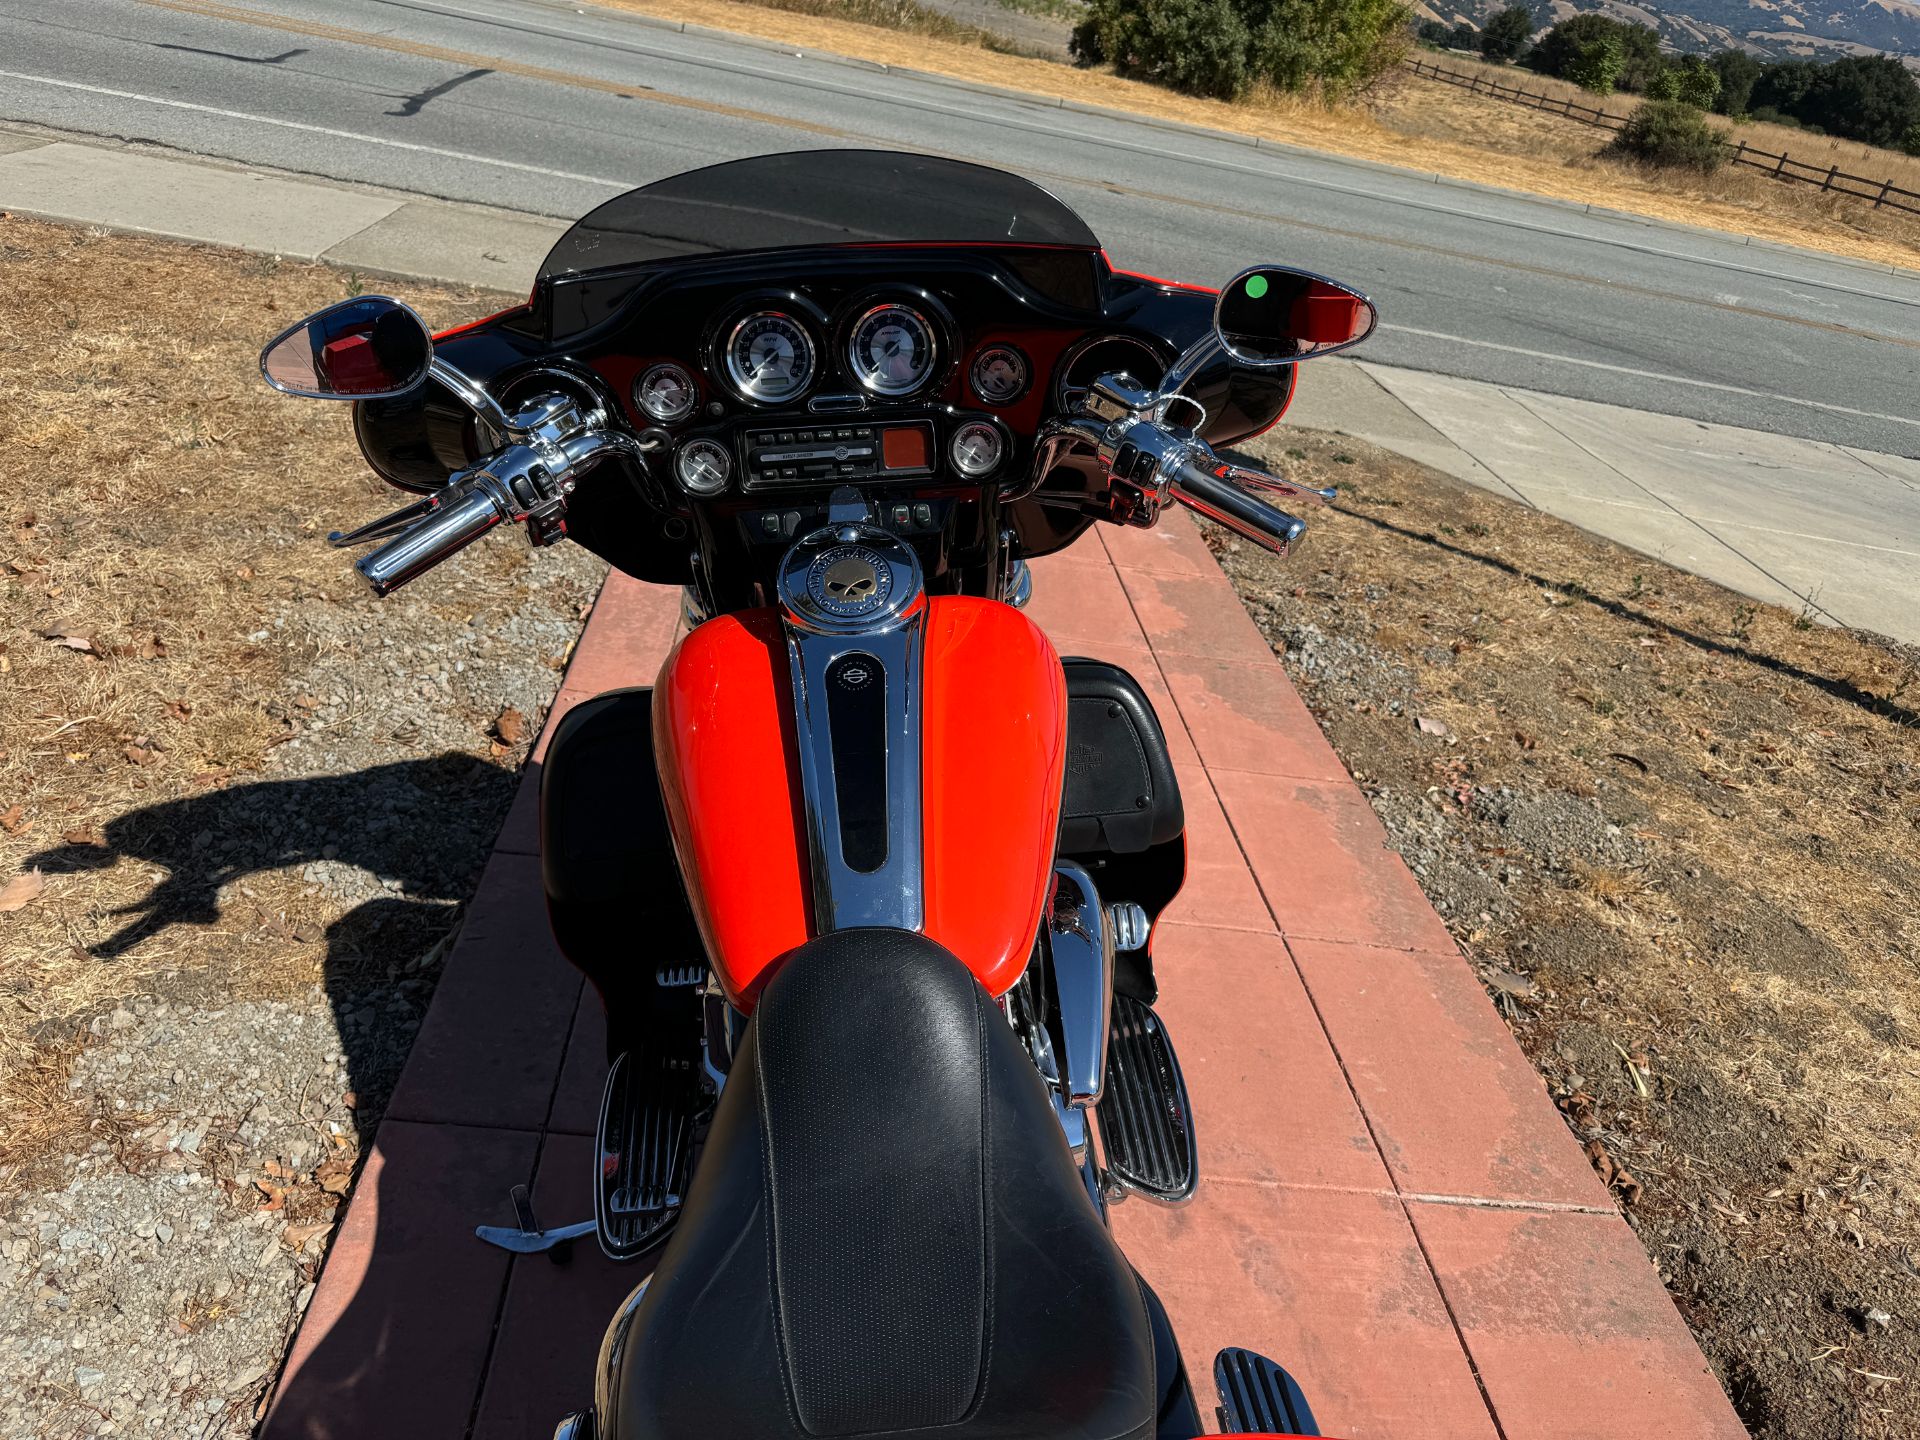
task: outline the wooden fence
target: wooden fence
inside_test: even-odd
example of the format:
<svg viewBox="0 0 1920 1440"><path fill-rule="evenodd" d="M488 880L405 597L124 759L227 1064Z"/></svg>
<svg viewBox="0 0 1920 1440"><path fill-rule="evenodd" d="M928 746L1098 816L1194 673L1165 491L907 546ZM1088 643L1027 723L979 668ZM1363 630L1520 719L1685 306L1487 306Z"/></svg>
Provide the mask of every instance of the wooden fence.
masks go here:
<svg viewBox="0 0 1920 1440"><path fill-rule="evenodd" d="M1752 147L1742 140L1734 144L1722 139L1728 162L1757 169L1779 180L1811 184L1819 189L1869 201L1875 209L1886 208L1920 215L1920 192L1897 187L1890 178L1882 181L1840 172L1837 165L1822 167ZM1573 119L1581 123L1618 132L1630 117L1562 98L1502 84L1481 75L1463 74L1411 57L1404 63L1414 74L1443 81L1477 93Z"/></svg>

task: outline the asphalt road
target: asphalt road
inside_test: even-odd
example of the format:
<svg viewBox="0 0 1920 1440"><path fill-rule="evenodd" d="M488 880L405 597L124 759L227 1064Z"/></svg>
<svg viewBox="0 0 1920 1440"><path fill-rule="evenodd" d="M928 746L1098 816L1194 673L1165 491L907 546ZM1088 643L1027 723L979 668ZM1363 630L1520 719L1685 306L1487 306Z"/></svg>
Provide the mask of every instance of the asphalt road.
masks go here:
<svg viewBox="0 0 1920 1440"><path fill-rule="evenodd" d="M1443 184L1356 163L996 96L936 79L637 22L633 17L530 0L95 0L49 7L44 0L0 0L0 118L135 140L266 166L570 219L624 188L717 160L790 149L873 145L923 149L1027 173L1082 211L1120 266L1214 283L1256 258L1303 265L1367 289L1386 317L1366 354L1383 363L1906 455L1920 455L1920 278L1720 237L1624 221L1484 189Z"/></svg>

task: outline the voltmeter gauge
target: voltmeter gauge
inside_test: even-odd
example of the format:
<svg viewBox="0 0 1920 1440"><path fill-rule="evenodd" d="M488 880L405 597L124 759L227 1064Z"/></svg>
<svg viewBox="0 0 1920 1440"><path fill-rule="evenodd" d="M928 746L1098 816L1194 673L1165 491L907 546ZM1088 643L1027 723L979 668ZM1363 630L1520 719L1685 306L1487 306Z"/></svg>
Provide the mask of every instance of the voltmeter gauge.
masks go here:
<svg viewBox="0 0 1920 1440"><path fill-rule="evenodd" d="M690 494L702 497L717 495L726 489L731 467L731 459L725 447L712 439L696 439L681 447L675 461L676 473L683 488Z"/></svg>
<svg viewBox="0 0 1920 1440"><path fill-rule="evenodd" d="M633 394L635 403L649 418L659 424L670 425L686 419L696 406L698 395L692 376L681 366L662 362L647 369L634 383Z"/></svg>
<svg viewBox="0 0 1920 1440"><path fill-rule="evenodd" d="M970 370L970 379L973 390L988 405L1003 406L1017 399L1028 389L1030 373L1026 358L1012 346L996 345L985 348L976 355Z"/></svg>
<svg viewBox="0 0 1920 1440"><path fill-rule="evenodd" d="M997 426L981 421L962 424L954 433L949 446L949 456L954 469L967 478L980 478L992 473L1000 464L1005 454L1005 443Z"/></svg>

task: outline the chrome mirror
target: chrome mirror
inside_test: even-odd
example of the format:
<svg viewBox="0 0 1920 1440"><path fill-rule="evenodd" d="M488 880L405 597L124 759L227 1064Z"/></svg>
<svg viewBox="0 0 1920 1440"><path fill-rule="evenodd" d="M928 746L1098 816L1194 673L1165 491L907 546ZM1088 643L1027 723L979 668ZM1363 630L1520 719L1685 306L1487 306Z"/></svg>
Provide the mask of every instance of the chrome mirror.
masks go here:
<svg viewBox="0 0 1920 1440"><path fill-rule="evenodd" d="M359 400L391 398L411 391L425 380L433 361L433 341L427 326L412 309L386 296L363 296L342 301L308 317L273 340L261 353L259 368L271 388L299 397Z"/></svg>
<svg viewBox="0 0 1920 1440"><path fill-rule="evenodd" d="M1308 272L1263 265L1243 272L1222 288L1215 308L1214 330L1232 360L1252 367L1273 367L1349 348L1370 336L1379 318L1374 304L1362 293Z"/></svg>

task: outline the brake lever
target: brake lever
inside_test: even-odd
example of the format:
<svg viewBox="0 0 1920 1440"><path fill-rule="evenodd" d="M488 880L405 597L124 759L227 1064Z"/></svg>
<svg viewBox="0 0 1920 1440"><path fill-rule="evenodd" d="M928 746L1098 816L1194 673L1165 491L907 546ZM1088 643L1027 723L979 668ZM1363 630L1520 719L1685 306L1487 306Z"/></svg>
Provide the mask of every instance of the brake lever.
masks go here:
<svg viewBox="0 0 1920 1440"><path fill-rule="evenodd" d="M1211 468L1219 478L1256 493L1277 494L1292 498L1304 498L1319 504L1325 504L1339 497L1337 487L1318 488L1262 471L1236 465L1223 461L1217 461Z"/></svg>

